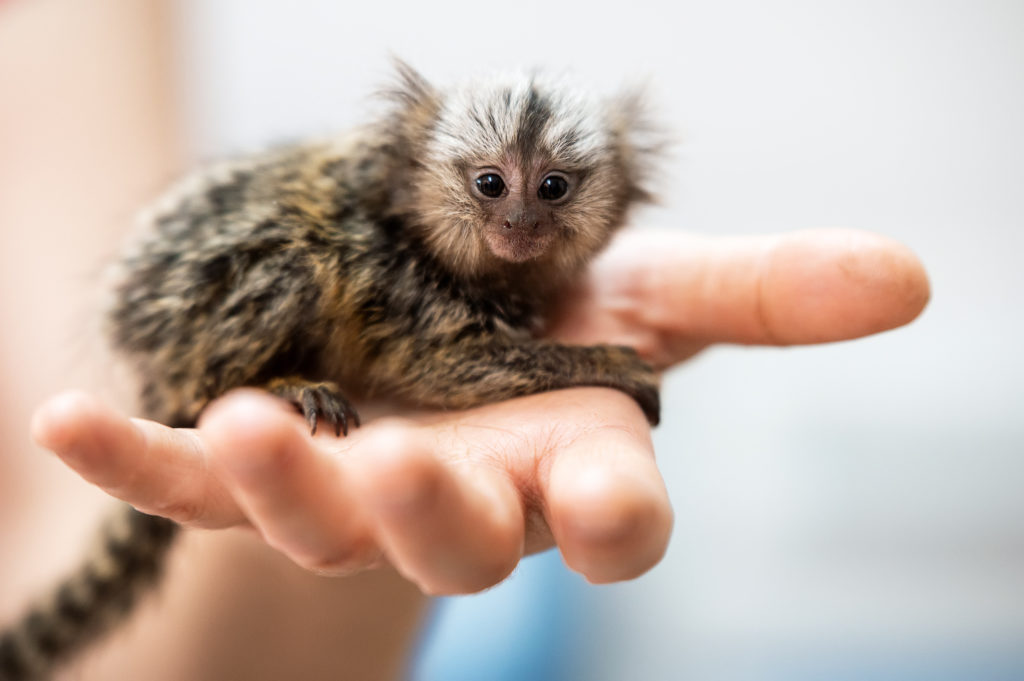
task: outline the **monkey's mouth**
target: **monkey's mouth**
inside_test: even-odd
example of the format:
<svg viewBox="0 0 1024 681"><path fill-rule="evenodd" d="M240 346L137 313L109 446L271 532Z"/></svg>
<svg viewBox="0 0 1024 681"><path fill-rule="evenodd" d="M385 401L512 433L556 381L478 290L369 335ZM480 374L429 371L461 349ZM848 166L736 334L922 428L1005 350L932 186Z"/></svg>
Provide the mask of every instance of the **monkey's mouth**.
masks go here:
<svg viewBox="0 0 1024 681"><path fill-rule="evenodd" d="M530 228L488 225L484 232L484 239L491 252L499 259L514 263L521 263L538 258L548 250L555 236L554 230L541 227Z"/></svg>

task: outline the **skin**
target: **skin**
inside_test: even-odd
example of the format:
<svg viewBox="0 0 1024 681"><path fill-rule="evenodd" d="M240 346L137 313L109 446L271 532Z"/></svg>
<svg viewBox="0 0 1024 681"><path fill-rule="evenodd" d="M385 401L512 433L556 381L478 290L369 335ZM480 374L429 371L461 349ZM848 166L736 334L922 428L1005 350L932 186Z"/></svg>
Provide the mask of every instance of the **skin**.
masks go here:
<svg viewBox="0 0 1024 681"><path fill-rule="evenodd" d="M262 644L280 667L245 668L245 678L270 678L282 668L309 678L330 678L330 655L344 656L348 669L367 653L337 637L314 654L291 652L277 631L256 642L233 631L261 599L301 620L332 596L346 605L329 613L334 629L383 611L390 625L375 631L374 645L399 657L409 648L424 594L471 593L502 581L525 554L557 546L569 567L596 584L631 579L652 568L665 553L673 515L655 462L647 421L632 399L610 388L578 388L530 396L460 412L408 413L372 419L342 440L323 434L311 437L302 418L283 402L249 389L232 392L210 405L196 429L174 429L130 417L82 392L61 393L39 407L32 424L33 437L89 482L147 512L165 515L191 528L255 530L249 533L193 533L180 549L177 564L191 559L191 573L172 567L161 611L143 609L132 646L116 640L100 649L83 668L101 677L110 670L157 669L162 678L211 678L252 665ZM850 339L897 327L914 319L927 303L930 288L923 266L906 247L883 237L851 230L815 230L776 236L721 239L657 232L625 232L596 263L553 320L549 336L568 343L630 343L659 368L666 369L716 342L786 345ZM221 645L211 646L174 632L199 615L215 623ZM225 564L232 566L232 580L274 592L219 590L214 602L202 590ZM316 599L287 599L289 583L267 565L297 579ZM401 672L392 665L364 678L389 678ZM281 555L301 569L283 567Z"/></svg>

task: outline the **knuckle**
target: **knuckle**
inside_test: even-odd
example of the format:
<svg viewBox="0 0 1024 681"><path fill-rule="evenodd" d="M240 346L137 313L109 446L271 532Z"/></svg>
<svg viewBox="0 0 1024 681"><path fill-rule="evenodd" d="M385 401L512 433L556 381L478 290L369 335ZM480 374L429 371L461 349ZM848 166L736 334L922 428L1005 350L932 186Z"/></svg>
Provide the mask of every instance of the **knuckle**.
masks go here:
<svg viewBox="0 0 1024 681"><path fill-rule="evenodd" d="M471 580L467 580L465 593L476 593L496 585L505 580L513 571L518 563L518 557L508 556L501 556L485 562L478 566Z"/></svg>
<svg viewBox="0 0 1024 681"><path fill-rule="evenodd" d="M303 451L293 440L292 433L278 429L273 430L267 429L262 437L256 438L247 447L238 447L223 453L230 471L244 480L260 481L265 480L276 480L288 477L300 465Z"/></svg>
<svg viewBox="0 0 1024 681"><path fill-rule="evenodd" d="M334 577L347 576L369 568L379 561L381 552L369 537L362 537L344 544L338 545L327 551L321 551L314 554L289 554L290 558L299 566L317 575Z"/></svg>
<svg viewBox="0 0 1024 681"><path fill-rule="evenodd" d="M172 520L179 524L188 526L199 525L204 516L204 505L199 501L170 500L160 502L147 506L146 512L155 515L161 516Z"/></svg>
<svg viewBox="0 0 1024 681"><path fill-rule="evenodd" d="M445 488L445 473L439 461L431 454L411 440L409 435L401 432L395 432L382 437L377 434L369 445L371 456L367 458L366 471L374 499L384 506L409 510L426 509L435 503Z"/></svg>
<svg viewBox="0 0 1024 681"><path fill-rule="evenodd" d="M443 579L420 579L417 584L423 593L430 596L441 596L464 595L479 593L500 583L511 574L518 562L503 560L501 561L488 561L484 563L474 564L471 569L456 577L447 577Z"/></svg>

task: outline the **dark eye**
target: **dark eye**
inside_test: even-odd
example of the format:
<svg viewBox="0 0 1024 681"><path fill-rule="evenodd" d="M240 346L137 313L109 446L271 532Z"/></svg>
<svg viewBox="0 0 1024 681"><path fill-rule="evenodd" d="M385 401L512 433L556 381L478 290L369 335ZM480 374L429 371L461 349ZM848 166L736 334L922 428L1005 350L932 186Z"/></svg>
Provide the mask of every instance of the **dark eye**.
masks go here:
<svg viewBox="0 0 1024 681"><path fill-rule="evenodd" d="M568 181L560 175L548 175L542 182L537 193L540 199L551 201L559 199L566 195L569 187Z"/></svg>
<svg viewBox="0 0 1024 681"><path fill-rule="evenodd" d="M496 198L502 195L505 188L505 184L503 180L499 175L492 173L488 173L478 177L475 181L476 185L481 194L490 198Z"/></svg>

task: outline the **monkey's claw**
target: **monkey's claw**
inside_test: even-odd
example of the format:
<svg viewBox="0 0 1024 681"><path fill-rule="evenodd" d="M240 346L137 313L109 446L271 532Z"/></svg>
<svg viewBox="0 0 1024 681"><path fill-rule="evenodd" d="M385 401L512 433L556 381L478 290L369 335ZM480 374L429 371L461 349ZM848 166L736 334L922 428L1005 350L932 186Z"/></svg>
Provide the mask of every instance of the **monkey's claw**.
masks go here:
<svg viewBox="0 0 1024 681"><path fill-rule="evenodd" d="M352 406L339 392L331 389L330 384L322 384L304 388L302 392L302 410L311 429L311 435L316 433L319 419L324 418L331 424L336 436L347 435L351 423L353 428L360 425L358 414Z"/></svg>
<svg viewBox="0 0 1024 681"><path fill-rule="evenodd" d="M336 436L347 435L350 427L357 427L361 424L358 413L343 395L336 384L329 382L302 382L283 379L271 383L268 387L269 391L293 403L304 416L309 425L311 434L316 435L319 419L323 419L330 423Z"/></svg>

